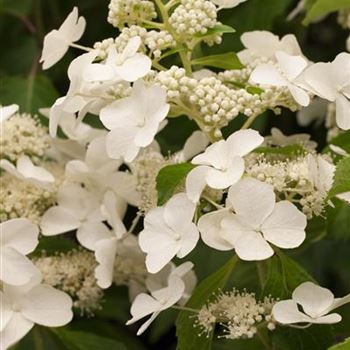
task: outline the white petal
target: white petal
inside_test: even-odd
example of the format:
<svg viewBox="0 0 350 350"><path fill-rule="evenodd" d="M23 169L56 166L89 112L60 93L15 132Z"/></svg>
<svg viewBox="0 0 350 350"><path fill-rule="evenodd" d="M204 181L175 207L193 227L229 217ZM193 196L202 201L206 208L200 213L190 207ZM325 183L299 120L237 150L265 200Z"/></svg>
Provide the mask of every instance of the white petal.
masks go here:
<svg viewBox="0 0 350 350"><path fill-rule="evenodd" d="M59 31L63 37L64 36L67 41L74 42L80 39L85 29L86 22L83 16L79 17L78 16L78 8L74 7L70 14L67 17L60 27Z"/></svg>
<svg viewBox="0 0 350 350"><path fill-rule="evenodd" d="M235 242L235 249L236 253L240 259L248 261L258 261L267 259L273 255L274 253L273 249L270 246L265 240L260 233L252 231L251 232L247 232L239 237Z"/></svg>
<svg viewBox="0 0 350 350"><path fill-rule="evenodd" d="M136 53L135 55L125 60L121 66L116 66L115 72L124 80L129 82L133 82L145 76L151 70L152 62L150 58L145 55L140 53Z"/></svg>
<svg viewBox="0 0 350 350"><path fill-rule="evenodd" d="M166 264L170 262L173 257L177 254L180 248L178 243L174 243L168 245L162 244L160 245L159 250L158 252L154 251L147 254L146 259L146 263L147 271L151 273L156 273L162 269Z"/></svg>
<svg viewBox="0 0 350 350"><path fill-rule="evenodd" d="M307 316L298 310L298 307L296 302L292 300L285 300L277 302L274 306L272 310L272 314L276 321L282 324L305 323L305 322L309 323L312 321L310 317Z"/></svg>
<svg viewBox="0 0 350 350"><path fill-rule="evenodd" d="M230 186L238 181L242 176L244 172L244 162L242 158L238 156L234 156L231 163L226 171L217 170L215 169L209 169L206 176L206 181L209 187L216 189L224 189Z"/></svg>
<svg viewBox="0 0 350 350"><path fill-rule="evenodd" d="M169 199L169 201L165 204L164 209L164 219L168 226L174 230L180 231L189 224L192 220L196 207L196 206L193 202L189 200L185 193L178 193Z"/></svg>
<svg viewBox="0 0 350 350"><path fill-rule="evenodd" d="M137 332L136 335L139 336L146 330L159 314L161 312L154 312L148 320L142 324L142 325Z"/></svg>
<svg viewBox="0 0 350 350"><path fill-rule="evenodd" d="M71 231L76 229L80 226L80 222L78 218L74 217L70 211L60 206L55 206L48 209L44 214L41 219L40 225L42 234L46 236L51 236Z"/></svg>
<svg viewBox="0 0 350 350"><path fill-rule="evenodd" d="M349 130L350 128L350 101L346 97L341 94L337 94L336 99L336 122L339 128L343 129L344 130Z"/></svg>
<svg viewBox="0 0 350 350"><path fill-rule="evenodd" d="M126 324L128 325L132 324L136 322L142 318L157 311L161 308L162 304L159 303L159 302L149 295L144 293L142 293L137 296L132 304L130 312L132 316L132 320L131 318Z"/></svg>
<svg viewBox="0 0 350 350"><path fill-rule="evenodd" d="M139 49L141 44L142 44L142 40L141 40L140 36L135 36L130 38L122 53L122 58L125 59L131 57L135 55Z"/></svg>
<svg viewBox="0 0 350 350"><path fill-rule="evenodd" d="M130 162L134 160L139 152L139 148L134 142L138 128L114 128L107 136L106 140L107 154L112 158L117 159L122 157L126 162Z"/></svg>
<svg viewBox="0 0 350 350"><path fill-rule="evenodd" d="M107 227L101 222L93 222L87 221L80 226L77 231L77 238L80 244L84 247L90 250L95 250L97 244L100 240L104 240L113 237L113 235Z"/></svg>
<svg viewBox="0 0 350 350"><path fill-rule="evenodd" d="M151 119L147 121L143 127L139 128L135 137L135 144L139 147L144 147L148 146L153 142L154 138L158 131L159 127L159 121L152 119ZM167 106L166 109L168 109Z"/></svg>
<svg viewBox="0 0 350 350"><path fill-rule="evenodd" d="M16 343L21 339L31 330L34 325L33 321L30 321L25 318L17 311L13 316L10 321L2 332L0 332L0 342L2 350L6 350L10 347Z"/></svg>
<svg viewBox="0 0 350 350"><path fill-rule="evenodd" d="M297 86L292 84L288 84L288 88L289 90L296 102L302 106L306 107L307 106L310 104L310 98L307 92L305 91L301 88Z"/></svg>
<svg viewBox="0 0 350 350"><path fill-rule="evenodd" d="M343 89L347 87L348 87L349 90L350 80L350 54L345 52L342 52L338 54L334 60L331 65L331 70L333 78L333 79L339 87Z"/></svg>
<svg viewBox="0 0 350 350"><path fill-rule="evenodd" d="M32 162L29 157L25 156L21 156L17 161L17 168L18 170L24 177L34 179L40 182L44 182L51 183L55 181L55 180L51 173L44 169L44 168L37 166L35 166Z"/></svg>
<svg viewBox="0 0 350 350"><path fill-rule="evenodd" d="M263 143L264 139L259 133L258 131L251 129L245 130L240 130L233 133L226 141L228 145L229 149L231 155L237 155L242 157L246 155L258 147Z"/></svg>
<svg viewBox="0 0 350 350"><path fill-rule="evenodd" d="M279 65L281 69L289 80L293 80L302 73L303 70L307 67L307 63L306 59L301 56L293 56L288 54L288 53L281 51L277 51L276 54L275 54Z"/></svg>
<svg viewBox="0 0 350 350"><path fill-rule="evenodd" d="M254 83L257 83L262 85L281 86L285 86L289 83L288 82L281 74L277 69L276 67L270 64L262 64L257 66L251 74L250 77L250 81Z"/></svg>
<svg viewBox="0 0 350 350"><path fill-rule="evenodd" d="M84 79L89 82L102 82L114 79L116 76L115 68L109 65L98 63L94 63L87 66L84 71L83 76Z"/></svg>
<svg viewBox="0 0 350 350"><path fill-rule="evenodd" d="M329 290L325 288L319 286L311 282L304 282L295 289L291 298L296 302L301 305L303 309L306 314L313 318L317 318L324 315L325 313L334 302L334 297L333 293Z"/></svg>
<svg viewBox="0 0 350 350"><path fill-rule="evenodd" d="M197 243L199 239L199 232L196 225L193 223L191 223L184 227L184 232L182 235L180 242L180 248L177 254L177 257L182 258L186 256L188 254L195 248Z"/></svg>
<svg viewBox="0 0 350 350"><path fill-rule="evenodd" d="M62 326L70 322L73 317L72 306L73 304L71 299L67 294L48 285L39 285L30 290L25 297L22 305L21 312L26 318L38 324L50 327L57 327Z"/></svg>
<svg viewBox="0 0 350 350"><path fill-rule="evenodd" d="M211 167L206 166L198 166L189 172L186 178L186 193L189 199L195 203L197 203L199 200L202 192L206 186L206 176Z"/></svg>
<svg viewBox="0 0 350 350"><path fill-rule="evenodd" d="M241 40L244 46L249 49L255 54L259 56L271 57L275 52L279 45L279 40L278 36L277 36L272 33L268 31L250 31L252 32L247 32L241 35Z"/></svg>
<svg viewBox="0 0 350 350"><path fill-rule="evenodd" d="M39 231L38 227L29 220L24 218L18 218L16 219L9 220L0 224L1 242L1 247L9 246L15 249L22 254L26 255L32 252L36 247L38 243L38 239Z"/></svg>
<svg viewBox="0 0 350 350"><path fill-rule="evenodd" d="M0 124L2 123L9 118L19 110L19 106L16 104L11 104L13 105L4 106L0 106Z"/></svg>
<svg viewBox="0 0 350 350"><path fill-rule="evenodd" d="M318 324L332 324L340 322L342 319L342 318L339 314L335 313L334 313L314 319L313 319L311 323Z"/></svg>
<svg viewBox="0 0 350 350"><path fill-rule="evenodd" d="M275 194L271 185L252 178L245 178L240 181L229 189L228 196L228 200L232 205L236 213L250 223L252 227L258 228L261 223L271 214L275 206Z"/></svg>
<svg viewBox="0 0 350 350"><path fill-rule="evenodd" d="M313 89L311 90L317 94L317 95L330 101L334 101L336 93L336 87L333 80L331 69L331 63L324 63L320 62L322 63L317 63L311 66L306 69L304 75L306 83Z"/></svg>
<svg viewBox="0 0 350 350"><path fill-rule="evenodd" d="M197 130L196 131L192 133L190 137L186 140L183 150L183 161L186 161L190 159L201 152L203 152L209 143L209 140L206 134L201 131Z"/></svg>
<svg viewBox="0 0 350 350"><path fill-rule="evenodd" d="M2 247L1 250L1 259L0 280L8 284L17 286L22 285L28 283L33 276L39 271L32 262L25 256L20 253L14 249L10 247Z"/></svg>
<svg viewBox="0 0 350 350"><path fill-rule="evenodd" d="M287 201L279 201L275 206L270 216L262 223L261 229L266 240L275 245L281 248L295 248L301 245L305 238L306 237L305 230L307 223L306 216L293 204Z"/></svg>
<svg viewBox="0 0 350 350"><path fill-rule="evenodd" d="M97 280L97 284L102 288L107 288L111 286L113 277L114 269L114 263L116 255L117 247L117 238L107 239L101 240L96 243L95 250L95 254L96 260L99 264L95 270L95 276Z"/></svg>
<svg viewBox="0 0 350 350"><path fill-rule="evenodd" d="M4 331L3 330L7 325L10 321L14 314L14 312L12 309L11 301L7 295L2 291L0 291L0 301L1 305L0 320L1 320L0 325L0 332Z"/></svg>
<svg viewBox="0 0 350 350"><path fill-rule="evenodd" d="M201 234L201 237L205 244L215 249L224 251L233 249L233 245L227 241L223 238L221 230L223 230L221 223L224 218L231 215L229 211L225 209L223 209L206 214L200 217L198 224L198 228Z"/></svg>
<svg viewBox="0 0 350 350"><path fill-rule="evenodd" d="M327 310L327 312L331 311L348 303L350 303L350 294L349 294L342 298L335 298L334 302L333 303L330 308L330 309Z"/></svg>
<svg viewBox="0 0 350 350"><path fill-rule="evenodd" d="M211 145L207 147L204 153L198 155L191 160L193 164L203 165L207 165L212 166L218 169L222 169L226 167L230 161L230 155L228 145L226 141L220 140Z"/></svg>

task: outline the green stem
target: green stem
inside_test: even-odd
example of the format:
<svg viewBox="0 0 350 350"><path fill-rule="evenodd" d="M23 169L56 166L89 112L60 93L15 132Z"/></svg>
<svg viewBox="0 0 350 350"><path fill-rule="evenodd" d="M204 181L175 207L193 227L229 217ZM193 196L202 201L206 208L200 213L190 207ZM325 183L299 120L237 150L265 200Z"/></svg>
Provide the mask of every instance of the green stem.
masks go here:
<svg viewBox="0 0 350 350"><path fill-rule="evenodd" d="M173 305L171 308L178 310L184 311L188 311L194 313L199 313L200 310L194 309L189 307L181 306Z"/></svg>
<svg viewBox="0 0 350 350"><path fill-rule="evenodd" d="M255 114L251 116L245 121L246 122L242 125L241 130L248 129L252 124L258 116L259 115L255 115Z"/></svg>
<svg viewBox="0 0 350 350"><path fill-rule="evenodd" d="M92 48L86 47L78 44L72 43L71 42L69 46L85 51L89 52L93 50Z"/></svg>
<svg viewBox="0 0 350 350"><path fill-rule="evenodd" d="M257 335L259 338L261 342L267 350L271 350L272 348L269 343L269 341L268 337L265 336L265 333L264 335L258 327L257 331Z"/></svg>

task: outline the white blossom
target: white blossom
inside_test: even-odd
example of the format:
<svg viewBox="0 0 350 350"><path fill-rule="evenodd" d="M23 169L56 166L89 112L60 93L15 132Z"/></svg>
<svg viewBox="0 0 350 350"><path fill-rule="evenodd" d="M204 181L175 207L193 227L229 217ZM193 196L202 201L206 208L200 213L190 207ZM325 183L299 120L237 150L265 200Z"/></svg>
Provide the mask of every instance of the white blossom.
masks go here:
<svg viewBox="0 0 350 350"><path fill-rule="evenodd" d="M276 321L282 324L306 323L311 324L331 324L340 322L342 318L339 314L330 312L343 305L350 302L350 294L342 298L335 298L332 292L311 282L304 282L295 289L290 300L283 300L276 303L273 308L272 313ZM302 311L298 308L299 304L302 308Z"/></svg>
<svg viewBox="0 0 350 350"><path fill-rule="evenodd" d="M43 64L43 68L44 70L49 68L55 64L64 56L68 49L71 44L79 40L83 34L85 29L86 22L84 17L78 17L78 8L74 7L71 13L67 17L58 30L53 30L46 35L44 39L44 44L42 54L40 60Z"/></svg>
<svg viewBox="0 0 350 350"><path fill-rule="evenodd" d="M333 62L323 63L324 62L317 63L311 66L305 71L304 76L305 83L308 84L304 87L309 87L312 92L325 99L336 104L336 122L339 128L346 130L350 129L350 54L344 52L337 55Z"/></svg>
<svg viewBox="0 0 350 350"><path fill-rule="evenodd" d="M72 306L72 300L67 294L56 289L48 285L40 284L41 278L38 273L31 281L22 286L11 286L4 283L1 293L1 317L0 340L3 350L7 349L26 335L32 328L36 324L49 327L60 327L70 322L73 317Z"/></svg>
<svg viewBox="0 0 350 350"><path fill-rule="evenodd" d="M223 9L233 8L246 1L248 0L212 0L213 3L218 6L218 10Z"/></svg>
<svg viewBox="0 0 350 350"><path fill-rule="evenodd" d="M234 133L226 140L221 140L209 146L204 153L198 155L192 159L192 164L198 164L199 166L195 168L187 175L186 182L186 192L189 198L194 202L198 201L202 192L206 185L215 189L225 189L238 181L244 173L244 162L243 157L260 145L264 139L256 130L249 129L247 130L241 130Z"/></svg>
<svg viewBox="0 0 350 350"><path fill-rule="evenodd" d="M9 118L19 110L19 106L16 104L11 104L13 105L3 106L0 105L0 124L2 123Z"/></svg>
<svg viewBox="0 0 350 350"><path fill-rule="evenodd" d="M146 266L149 272L154 273L159 271L175 256L182 258L191 252L195 247L199 238L199 233L197 227L192 221L193 216L196 208L196 205L188 199L185 193L180 193L175 195L162 207L154 208L147 213L144 220L144 229L139 236L139 244L142 250L147 254L146 259Z"/></svg>
<svg viewBox="0 0 350 350"><path fill-rule="evenodd" d="M38 227L25 218L17 218L0 223L0 232L1 236L0 245L1 262L0 277L1 282L11 285L22 285L27 283L37 272L37 270L31 261L25 256L34 251L38 243L38 239L39 231Z"/></svg>
<svg viewBox="0 0 350 350"><path fill-rule="evenodd" d="M207 245L219 250L227 250L234 249L239 257L243 260L263 260L272 256L275 253L269 243L281 248L289 249L299 247L305 239L306 216L298 210L296 206L287 200L276 202L275 194L271 185L259 181L251 178L245 178L230 188L227 201L228 207L232 206L234 214L227 209L222 210L202 216L199 221L198 225L202 238Z"/></svg>
<svg viewBox="0 0 350 350"><path fill-rule="evenodd" d="M151 316L140 328L137 333L137 335L142 334L159 314L160 312L169 308L178 302L181 298L184 292L185 288L184 282L177 275L173 275L169 278L167 287L154 291L150 295L143 293L139 294L135 299L131 307L131 311L132 318L125 324L129 325L138 321L146 316L151 314Z"/></svg>
<svg viewBox="0 0 350 350"><path fill-rule="evenodd" d="M113 158L117 159L121 157L128 162L133 161L141 149L151 144L163 121L167 116L169 109L169 104L166 103L166 94L165 90L159 87L155 86L146 87L142 80L139 80L134 84L131 96L116 101L102 109L100 114L100 118L102 122L107 129L111 130L107 136L106 146L108 155Z"/></svg>

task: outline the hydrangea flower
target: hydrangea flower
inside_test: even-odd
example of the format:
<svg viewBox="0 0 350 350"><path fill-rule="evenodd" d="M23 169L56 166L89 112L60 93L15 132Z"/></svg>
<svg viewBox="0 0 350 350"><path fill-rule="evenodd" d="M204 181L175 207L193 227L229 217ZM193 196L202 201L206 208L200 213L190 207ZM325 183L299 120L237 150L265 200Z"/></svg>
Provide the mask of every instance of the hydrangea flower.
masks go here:
<svg viewBox="0 0 350 350"><path fill-rule="evenodd" d="M283 300L276 303L271 311L276 321L282 324L308 323L311 324L331 324L340 322L342 318L339 314L335 313L328 314L335 309L345 304L350 302L350 294L342 298L335 298L332 292L311 282L304 282L295 289L290 300ZM299 304L302 308L302 310L298 308Z"/></svg>
<svg viewBox="0 0 350 350"><path fill-rule="evenodd" d="M250 261L267 259L275 253L269 243L281 248L289 249L299 247L305 239L305 230L307 222L306 217L303 213L299 211L295 205L286 200L276 202L275 194L271 185L251 178L246 178L229 188L227 203L234 210L234 214L226 209L205 215L200 218L198 225L202 238L207 245L219 250L226 250L235 249L236 253L241 259Z"/></svg>
<svg viewBox="0 0 350 350"><path fill-rule="evenodd" d="M323 98L336 104L336 122L340 129L350 130L350 53L339 53L333 62L323 63L324 62L317 63L311 66L305 71L304 76L305 83L310 87L312 92Z"/></svg>
<svg viewBox="0 0 350 350"><path fill-rule="evenodd" d="M307 92L300 87L297 79L308 65L307 60L301 56L293 56L281 51L277 51L275 55L277 60L278 65L277 67L271 64L261 64L251 73L250 80L253 82L265 86L287 87L296 102L302 106L308 106L310 102L310 98Z"/></svg>
<svg viewBox="0 0 350 350"><path fill-rule="evenodd" d="M196 208L196 205L188 199L185 193L180 193L175 195L162 207L154 208L147 213L144 220L144 229L139 236L139 244L142 250L147 254L146 259L146 267L149 272L155 273L161 270L175 255L180 258L184 257L194 249L199 238L199 233L197 227L192 221L193 216Z"/></svg>
<svg viewBox="0 0 350 350"><path fill-rule="evenodd" d="M163 121L166 117L170 107L166 100L166 91L158 86L154 86L146 87L142 80L139 80L134 84L131 96L117 100L101 110L100 114L100 118L102 122L107 129L112 130L108 133L106 146L108 155L113 158L117 159L121 157L127 162L133 161L137 155L140 149L146 147L151 144Z"/></svg>
<svg viewBox="0 0 350 350"><path fill-rule="evenodd" d="M37 273L37 270L33 263L25 256L34 251L38 243L38 239L39 231L38 227L25 218L17 218L0 223L0 232L1 236L0 245L1 262L0 277L1 282L11 285L22 285L28 283L31 278Z"/></svg>
<svg viewBox="0 0 350 350"><path fill-rule="evenodd" d="M181 299L185 289L184 283L181 278L175 275L171 275L169 278L167 287L152 292L151 295L144 293L139 294L135 299L131 307L131 311L132 318L125 324L129 325L138 321L146 316L151 314L151 317L138 329L137 335L142 334L159 314L160 312L165 310L169 308L175 304Z"/></svg>
<svg viewBox="0 0 350 350"><path fill-rule="evenodd" d="M67 294L48 285L40 284L41 280L41 276L37 274L31 281L22 286L12 286L5 284L0 292L1 298L1 312L0 341L3 350L7 349L26 335L32 328L36 324L51 327L60 327L70 322L73 318L72 305L72 300Z"/></svg>
<svg viewBox="0 0 350 350"><path fill-rule="evenodd" d="M16 163L16 168L12 163L5 159L0 159L0 167L19 179L31 183L36 186L44 188L49 188L56 181L52 174L43 168L35 165L28 156L23 155L19 157Z"/></svg>
<svg viewBox="0 0 350 350"><path fill-rule="evenodd" d="M43 68L44 70L49 68L58 62L65 54L68 50L69 46L80 39L84 32L86 24L84 17L78 17L78 8L74 7L71 13L67 17L58 30L53 30L46 35L44 39L44 44L42 54L40 60L43 64Z"/></svg>
<svg viewBox="0 0 350 350"><path fill-rule="evenodd" d="M0 105L0 124L9 118L19 110L19 106L16 104L11 104L13 105L3 106Z"/></svg>
<svg viewBox="0 0 350 350"><path fill-rule="evenodd" d="M221 140L207 147L204 153L198 155L192 159L192 164L198 164L199 166L190 171L186 179L186 192L189 198L194 202L198 201L202 192L206 185L215 189L223 189L228 187L237 182L243 174L244 170L244 161L242 157L246 155L263 143L264 139L257 131L250 129L246 130L241 130L234 133L226 140Z"/></svg>

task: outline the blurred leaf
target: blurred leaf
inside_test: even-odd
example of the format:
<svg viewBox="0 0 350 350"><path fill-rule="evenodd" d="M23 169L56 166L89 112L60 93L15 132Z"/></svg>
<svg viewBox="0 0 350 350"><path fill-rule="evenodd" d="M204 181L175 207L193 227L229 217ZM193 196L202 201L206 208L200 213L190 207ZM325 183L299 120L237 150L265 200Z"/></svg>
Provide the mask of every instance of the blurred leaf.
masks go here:
<svg viewBox="0 0 350 350"><path fill-rule="evenodd" d="M186 176L186 175L196 166L190 163L183 163L181 164L169 165L162 168L159 172L156 179L156 187L158 194L158 205L160 206L167 202L173 194L177 187L182 183Z"/></svg>
<svg viewBox="0 0 350 350"><path fill-rule="evenodd" d="M35 77L26 79L18 76L8 77L3 78L0 87L0 103L5 104L17 103L20 107L20 112L37 113L39 108L51 106L58 96L58 94L51 82L46 76L39 75Z"/></svg>
<svg viewBox="0 0 350 350"><path fill-rule="evenodd" d="M224 288L233 270L237 263L237 257L235 256L230 259L225 265L202 281L196 288L186 306L190 308L199 309L209 301L218 290ZM210 350L213 335L213 331L209 336L202 335L200 337L194 329L195 323L195 318L190 316L194 315L187 311L181 311L176 322L176 334L178 338L178 350Z"/></svg>
<svg viewBox="0 0 350 350"><path fill-rule="evenodd" d="M234 52L229 52L227 53L221 54L201 57L196 59L193 59L191 62L192 65L200 65L207 66L224 69L231 70L240 69L244 68L244 66L239 60L237 56Z"/></svg>
<svg viewBox="0 0 350 350"><path fill-rule="evenodd" d="M218 24L212 28L209 28L205 34L196 34L195 37L202 38L202 39L208 37L213 36L211 35L230 33L234 33L235 31L235 29L230 26L222 24Z"/></svg>
<svg viewBox="0 0 350 350"><path fill-rule="evenodd" d="M334 208L327 206L327 232L329 237L334 239L345 240L350 239L350 205L338 199L334 198L331 202L334 204Z"/></svg>
<svg viewBox="0 0 350 350"><path fill-rule="evenodd" d="M62 328L55 328L57 329L52 329L53 333L61 340L64 345L66 345L69 350L121 350L126 350L126 347L121 343L109 338L99 336L89 332L73 331Z"/></svg>
<svg viewBox="0 0 350 350"><path fill-rule="evenodd" d="M294 144L292 145L288 145L280 147L259 147L254 150L255 153L271 154L284 155L300 155L305 153L306 152L304 148L300 145L298 144Z"/></svg>
<svg viewBox="0 0 350 350"><path fill-rule="evenodd" d="M306 329L295 329L288 327L279 327L271 333L272 340L274 345L273 349L278 350L324 350L333 343L333 337L331 327L328 325L313 325Z"/></svg>
<svg viewBox="0 0 350 350"><path fill-rule="evenodd" d="M32 5L32 0L3 0L0 2L0 14L2 13L1 12L8 13L17 14L15 15L22 16L27 14L30 12Z"/></svg>
<svg viewBox="0 0 350 350"><path fill-rule="evenodd" d="M324 237L327 234L326 221L324 217L316 216L318 217L313 217L312 219L308 220L306 230L306 238L304 244L309 243L314 243L318 241Z"/></svg>
<svg viewBox="0 0 350 350"><path fill-rule="evenodd" d="M338 10L350 8L350 0L317 0L311 7L308 12L307 11L306 17L303 22L303 24L309 24L314 20L316 20L321 17L330 13L331 12L338 11Z"/></svg>
<svg viewBox="0 0 350 350"><path fill-rule="evenodd" d="M149 339L152 344L153 344L159 341L161 338L163 336L174 326L178 312L177 310L172 309L168 309L163 312L158 316L157 317L152 324L151 323L149 334L150 332Z"/></svg>
<svg viewBox="0 0 350 350"><path fill-rule="evenodd" d="M347 339L343 342L335 345L329 348L328 350L350 350L350 338Z"/></svg>
<svg viewBox="0 0 350 350"><path fill-rule="evenodd" d="M39 240L39 243L34 252L33 255L40 256L41 256L43 251L44 251L46 255L51 256L49 255L54 255L58 252L62 252L65 253L71 250L76 249L80 246L72 239L63 236L59 237L49 237L41 236Z"/></svg>
<svg viewBox="0 0 350 350"><path fill-rule="evenodd" d="M346 157L341 160L337 163L332 187L328 194L328 198L332 198L338 194L350 191L350 157Z"/></svg>
<svg viewBox="0 0 350 350"><path fill-rule="evenodd" d="M258 337L253 337L255 338L249 339L250 338L236 340L220 338L221 339L216 339L213 341L212 350L258 350L263 349L260 341Z"/></svg>
<svg viewBox="0 0 350 350"><path fill-rule="evenodd" d="M335 145L343 149L350 154L350 130L343 133L332 139L322 153L325 153L330 152L330 148L329 146L330 144Z"/></svg>

